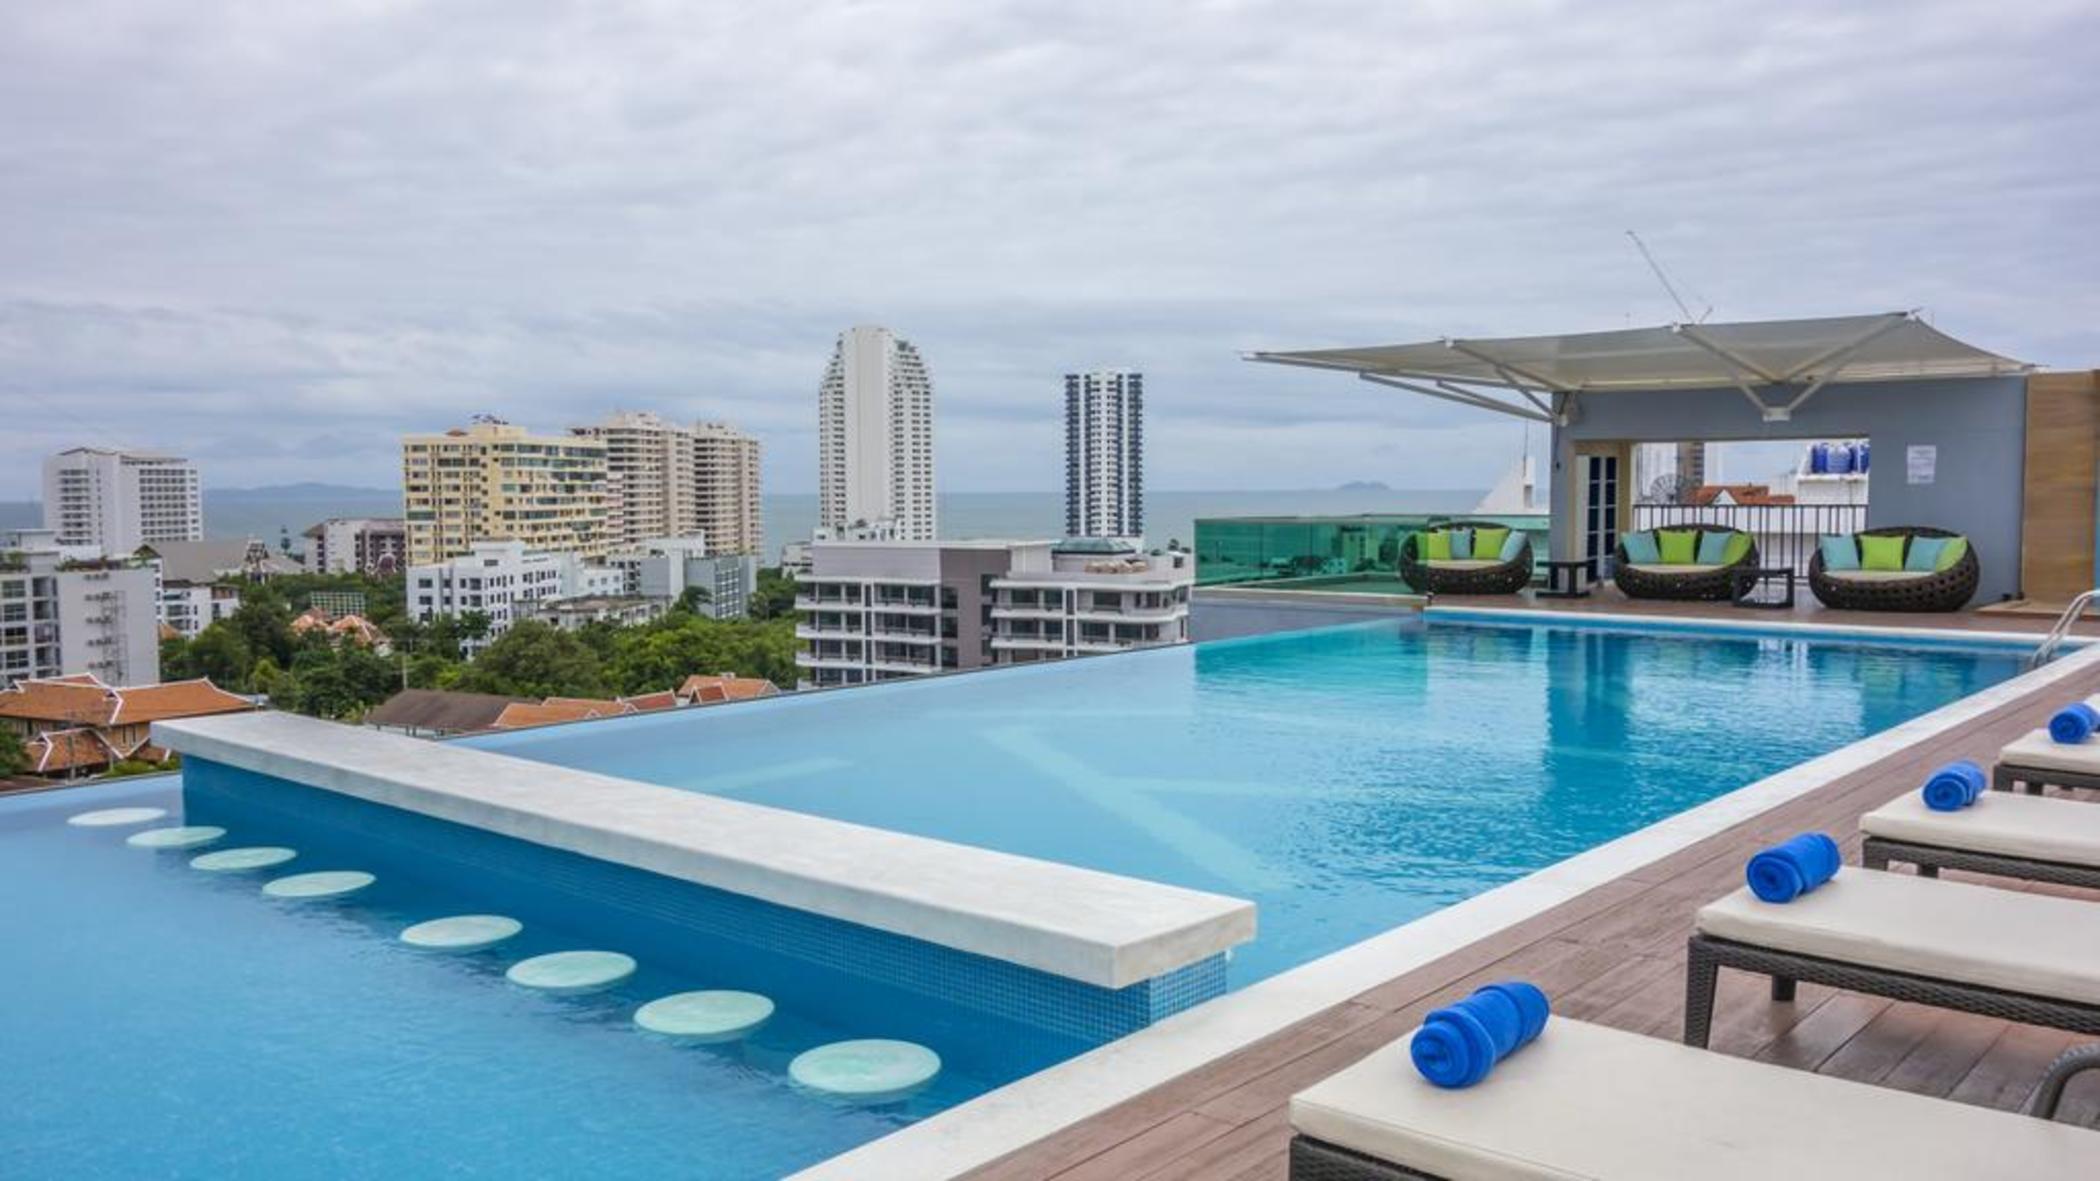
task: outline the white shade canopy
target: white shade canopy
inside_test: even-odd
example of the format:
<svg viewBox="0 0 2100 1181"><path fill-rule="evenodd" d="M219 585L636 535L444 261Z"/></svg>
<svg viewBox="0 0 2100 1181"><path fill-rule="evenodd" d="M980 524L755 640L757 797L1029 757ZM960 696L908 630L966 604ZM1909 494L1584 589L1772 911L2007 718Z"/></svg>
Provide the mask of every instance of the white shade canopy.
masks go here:
<svg viewBox="0 0 2100 1181"><path fill-rule="evenodd" d="M1412 344L1245 354L1251 360L1354 372L1365 379L1432 396L1543 421L1563 421L1567 395L1603 391L1737 386L1769 421L1781 421L1827 384L1891 380L1980 377L2024 373L2032 367L1962 342L1923 322L1914 311L1875 315L1715 324L1686 324L1575 334L1487 339L1446 339ZM1522 405L1494 396L1508 390L1523 396Z"/></svg>

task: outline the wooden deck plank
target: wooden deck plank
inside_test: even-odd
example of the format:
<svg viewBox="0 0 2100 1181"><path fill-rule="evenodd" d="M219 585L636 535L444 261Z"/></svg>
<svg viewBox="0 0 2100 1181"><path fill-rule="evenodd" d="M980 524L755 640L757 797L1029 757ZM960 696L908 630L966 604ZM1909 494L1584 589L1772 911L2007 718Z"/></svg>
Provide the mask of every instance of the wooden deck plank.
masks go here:
<svg viewBox="0 0 2100 1181"><path fill-rule="evenodd" d="M1283 1181L1289 1096L1413 1030L1427 1011L1492 979L1526 976L1548 989L1560 1014L1672 1039L1682 1034L1684 943L1697 908L1741 885L1741 865L1755 849L1809 828L1840 834L1857 873L1857 817L1915 786L1928 769L1957 756L1988 761L2002 744L2040 724L2060 699L2100 691L2100 669L2000 707L1948 734L1930 739L1365 992L1335 1007L977 1171L980 1181L1059 1177L1069 1181L1116 1176L1162 1181L1215 1178ZM2042 1070L2075 1036L1802 984L1794 1003L1772 1003L1762 977L1724 970L1720 979L1711 1043L1714 1050L1969 1103L2014 1110L2024 1103ZM2077 1119L2100 1120L2100 1078L2074 1088L2067 1110ZM2022 630L2010 616L1969 626ZM2026 888L2002 879L1978 878L2000 888Z"/></svg>

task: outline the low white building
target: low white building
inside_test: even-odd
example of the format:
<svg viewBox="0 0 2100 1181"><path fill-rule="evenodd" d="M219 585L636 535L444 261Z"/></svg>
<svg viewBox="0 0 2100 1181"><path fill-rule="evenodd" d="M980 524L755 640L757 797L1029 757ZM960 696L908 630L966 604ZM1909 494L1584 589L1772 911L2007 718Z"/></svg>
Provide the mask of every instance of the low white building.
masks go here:
<svg viewBox="0 0 2100 1181"><path fill-rule="evenodd" d="M60 549L51 530L24 530L0 541L0 689L24 679L42 679L86 673L115 684L154 684L160 680L156 572L152 562L130 557L108 560L78 560Z"/></svg>
<svg viewBox="0 0 2100 1181"><path fill-rule="evenodd" d="M624 575L616 568L588 564L577 554L528 551L523 541L477 541L467 553L440 563L411 567L407 579L407 606L412 618L424 622L442 615L461 616L478 611L490 620L486 639L466 645L470 656L522 619L531 618L545 601L592 596L616 596L624 590Z"/></svg>
<svg viewBox="0 0 2100 1181"><path fill-rule="evenodd" d="M159 620L188 638L194 638L211 624L229 616L241 606L240 585L300 573L301 567L257 538L242 540L155 542L140 549L141 556L153 559L158 577Z"/></svg>
<svg viewBox="0 0 2100 1181"><path fill-rule="evenodd" d="M917 542L817 541L810 546L810 570L797 575L797 663L802 685L821 687L862 684L942 672L1185 641L1195 559L1186 553L1141 554L1129 544L1105 539L1078 539L1070 542L1030 541Z"/></svg>
<svg viewBox="0 0 2100 1181"><path fill-rule="evenodd" d="M991 581L991 646L996 664L1020 663L1187 642L1189 602L1196 567L1193 554L1174 550L1145 554L1127 542L1105 538L1074 538L1046 549L1016 550L1016 562L1007 574Z"/></svg>
<svg viewBox="0 0 2100 1181"><path fill-rule="evenodd" d="M748 554L709 554L704 535L653 539L607 556L605 564L622 572L624 596L666 600L666 606L679 600L689 589L699 587L707 593L696 607L699 614L718 619L742 618L747 614L749 601L756 589L757 561Z"/></svg>

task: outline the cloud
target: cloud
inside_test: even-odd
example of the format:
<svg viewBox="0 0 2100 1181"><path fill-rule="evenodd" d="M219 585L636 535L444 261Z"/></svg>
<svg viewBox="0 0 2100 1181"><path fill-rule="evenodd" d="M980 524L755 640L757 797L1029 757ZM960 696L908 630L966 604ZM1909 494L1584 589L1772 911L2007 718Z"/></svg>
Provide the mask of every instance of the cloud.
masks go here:
<svg viewBox="0 0 2100 1181"><path fill-rule="evenodd" d="M2081 50L2100 30L2090 3L1928 4L1362 3L689 5L607 0L251 6L111 1L29 7L0 36L0 105L15 115L0 152L0 497L32 494L37 457L75 441L140 441L196 454L217 486L303 479L391 483L399 432L448 426L479 410L551 430L628 406L737 421L763 436L776 489L814 488L814 390L835 332L853 322L887 323L919 344L936 376L942 484L952 489L1055 488L1061 373L1130 364L1148 373L1150 474L1161 487L1308 486L1364 477L1420 488L1483 485L1519 444L1516 426L1325 375L1242 364L1240 349L1600 328L1676 318L1622 232L1638 227L1678 280L1725 319L1926 307L1943 329L2025 359L2073 367L2100 359L2099 231L2100 109Z"/></svg>

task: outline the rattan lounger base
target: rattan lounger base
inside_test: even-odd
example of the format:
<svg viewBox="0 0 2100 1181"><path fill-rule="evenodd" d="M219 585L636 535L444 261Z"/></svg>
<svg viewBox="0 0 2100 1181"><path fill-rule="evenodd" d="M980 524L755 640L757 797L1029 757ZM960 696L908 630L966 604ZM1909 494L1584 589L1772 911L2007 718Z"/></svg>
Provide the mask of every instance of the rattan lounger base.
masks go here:
<svg viewBox="0 0 2100 1181"><path fill-rule="evenodd" d="M1445 1181L1438 1175L1414 1171L1401 1166L1302 1135L1294 1135L1289 1145L1288 1181Z"/></svg>
<svg viewBox="0 0 2100 1181"><path fill-rule="evenodd" d="M1684 1043L1705 1048L1709 1043L1719 968L1726 967L1771 976L1774 1001L1792 1001L1798 980L1863 993L2086 1034L2100 1034L2100 1005L2032 995L1809 956L1695 934L1688 941Z"/></svg>
<svg viewBox="0 0 2100 1181"><path fill-rule="evenodd" d="M1865 869L1886 870L1892 860L1917 866L1921 876L1937 877L1940 869L1952 869L2054 884L2100 888L2100 868L1908 842L1868 834L1864 839L1861 862Z"/></svg>
<svg viewBox="0 0 2100 1181"><path fill-rule="evenodd" d="M2079 772L2019 765L2001 761L1993 768L1992 789L2011 792L2017 788L2024 789L2028 794L2041 795L2046 785L2100 790L2100 775L2087 774Z"/></svg>

